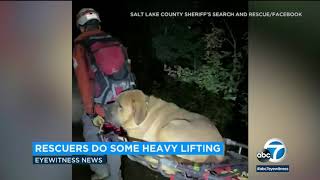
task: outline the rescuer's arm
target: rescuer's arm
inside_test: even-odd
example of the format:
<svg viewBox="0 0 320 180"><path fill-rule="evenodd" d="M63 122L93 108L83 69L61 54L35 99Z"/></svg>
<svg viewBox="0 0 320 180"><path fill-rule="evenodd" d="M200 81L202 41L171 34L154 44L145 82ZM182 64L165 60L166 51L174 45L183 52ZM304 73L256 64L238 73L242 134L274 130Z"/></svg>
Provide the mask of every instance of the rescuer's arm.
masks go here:
<svg viewBox="0 0 320 180"><path fill-rule="evenodd" d="M89 77L89 73L85 54L85 50L80 44L76 44L73 53L73 65L75 73L76 79L77 77L77 82L81 97L85 112L91 115L95 114L93 100L93 93Z"/></svg>

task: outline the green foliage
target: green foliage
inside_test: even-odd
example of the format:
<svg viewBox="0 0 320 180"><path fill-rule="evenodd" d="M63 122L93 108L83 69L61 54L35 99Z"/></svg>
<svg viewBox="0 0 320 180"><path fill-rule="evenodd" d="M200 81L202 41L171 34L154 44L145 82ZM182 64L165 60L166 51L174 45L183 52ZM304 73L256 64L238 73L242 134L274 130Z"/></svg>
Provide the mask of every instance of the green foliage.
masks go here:
<svg viewBox="0 0 320 180"><path fill-rule="evenodd" d="M241 73L242 65L239 59L241 57L241 53L236 51L223 51L222 48L227 39L223 30L212 26L211 32L205 35L201 40L205 45L203 48L205 50L201 57L199 54L197 57L197 61L198 66L192 69L189 67L183 67L180 65L175 65L172 67L165 65L165 71L167 71L169 75L181 81L191 83L191 82L196 84L200 87L223 97L224 99L229 100L236 100L237 97L238 87L239 84L243 78ZM165 59L165 62L169 61L171 57L172 59L179 57L178 52L170 53L170 47L168 47L163 51L164 48L160 48L156 51L160 54L158 57L159 58ZM159 42L158 47L162 47L165 43L159 43L166 40L161 41L157 38L155 39L159 40L154 42L156 44ZM194 45L198 48L188 48L193 50L198 49L201 43ZM193 46L193 43L185 43L189 46ZM167 39L168 43L172 39ZM184 51L179 51L180 54ZM191 50L186 52L192 52ZM172 54L169 56L165 55Z"/></svg>
<svg viewBox="0 0 320 180"><path fill-rule="evenodd" d="M198 41L200 34L191 30L187 23L183 22L181 24L169 23L165 24L159 34L158 34L152 39L153 45L156 51L155 51L157 59L164 63L175 64L193 65L195 60L201 59L203 52L203 41Z"/></svg>
<svg viewBox="0 0 320 180"><path fill-rule="evenodd" d="M170 21L154 27L156 31L152 40L156 58L164 64L164 70L167 74L166 81L168 82L154 83L152 94L160 97L170 102L174 102L181 107L194 112L202 114L213 120L221 132L227 136L231 134L230 128L234 128L243 127L245 133L247 130L247 100L246 75L247 48L246 39L236 39L233 33L227 24L222 28L213 25L209 32L204 34L202 30L195 30L188 27L188 21L180 23L174 23ZM245 135L243 139L247 139ZM247 37L245 33L244 38Z"/></svg>
<svg viewBox="0 0 320 180"><path fill-rule="evenodd" d="M152 91L152 94L165 100L169 102L174 102L179 106L188 110L194 112L201 114L207 117L212 120L221 131L224 132L226 125L232 121L233 117L233 106L232 102L228 102L217 96L213 93L206 91L202 90L193 83L187 83L176 80L171 77L167 77L167 81L161 84L155 82L154 87Z"/></svg>

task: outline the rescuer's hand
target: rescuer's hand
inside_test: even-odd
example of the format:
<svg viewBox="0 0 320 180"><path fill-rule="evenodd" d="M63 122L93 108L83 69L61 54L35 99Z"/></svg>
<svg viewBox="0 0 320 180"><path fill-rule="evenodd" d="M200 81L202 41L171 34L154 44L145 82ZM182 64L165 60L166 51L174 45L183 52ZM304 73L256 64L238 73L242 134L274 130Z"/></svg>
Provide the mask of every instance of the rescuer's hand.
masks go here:
<svg viewBox="0 0 320 180"><path fill-rule="evenodd" d="M92 119L93 124L98 127L101 128L104 123L105 119L104 121L104 118L98 115L96 116Z"/></svg>

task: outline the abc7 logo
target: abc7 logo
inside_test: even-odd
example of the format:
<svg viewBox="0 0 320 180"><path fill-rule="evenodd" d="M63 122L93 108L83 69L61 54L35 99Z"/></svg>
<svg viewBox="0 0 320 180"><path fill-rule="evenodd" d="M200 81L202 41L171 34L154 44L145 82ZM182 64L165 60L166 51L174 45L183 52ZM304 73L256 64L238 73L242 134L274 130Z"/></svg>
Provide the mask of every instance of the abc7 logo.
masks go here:
<svg viewBox="0 0 320 180"><path fill-rule="evenodd" d="M262 151L257 153L257 159L261 162L272 162L274 163L281 162L285 157L287 150L284 143L281 140L277 139L274 138L267 141Z"/></svg>

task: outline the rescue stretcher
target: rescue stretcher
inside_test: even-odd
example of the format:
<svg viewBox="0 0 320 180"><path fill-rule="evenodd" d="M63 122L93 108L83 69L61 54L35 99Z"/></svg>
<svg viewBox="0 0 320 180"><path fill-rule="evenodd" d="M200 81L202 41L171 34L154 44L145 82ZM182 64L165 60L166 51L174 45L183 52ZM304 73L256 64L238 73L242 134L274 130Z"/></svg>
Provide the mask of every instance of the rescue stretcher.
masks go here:
<svg viewBox="0 0 320 180"><path fill-rule="evenodd" d="M195 163L191 164L184 164L180 163L173 159L160 156L129 155L127 155L128 158L139 163L152 170L156 172L161 173L162 176L170 178L170 180L243 180L248 179L248 160L247 156L243 155L243 151L248 149L247 145L239 143L225 137L225 159L222 163L218 164L199 164ZM112 127L112 125L106 123L102 128L99 134L102 142L123 142L128 141L126 137L123 133L123 129L116 129Z"/></svg>

